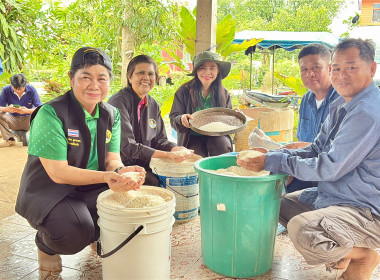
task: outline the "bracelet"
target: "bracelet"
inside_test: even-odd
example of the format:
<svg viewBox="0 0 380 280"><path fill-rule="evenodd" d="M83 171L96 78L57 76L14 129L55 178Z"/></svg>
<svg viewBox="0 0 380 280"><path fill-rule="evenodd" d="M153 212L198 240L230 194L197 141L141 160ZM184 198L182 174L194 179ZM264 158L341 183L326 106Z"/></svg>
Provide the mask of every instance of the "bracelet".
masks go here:
<svg viewBox="0 0 380 280"><path fill-rule="evenodd" d="M117 168L113 171L117 173L123 168L124 168L124 166L121 166Z"/></svg>

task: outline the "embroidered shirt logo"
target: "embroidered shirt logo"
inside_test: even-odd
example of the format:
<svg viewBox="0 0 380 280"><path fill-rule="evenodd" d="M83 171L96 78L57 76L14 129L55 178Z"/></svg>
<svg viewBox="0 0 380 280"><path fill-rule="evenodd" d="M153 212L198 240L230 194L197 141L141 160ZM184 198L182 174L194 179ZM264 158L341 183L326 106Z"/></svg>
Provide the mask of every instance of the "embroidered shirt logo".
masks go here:
<svg viewBox="0 0 380 280"><path fill-rule="evenodd" d="M106 143L109 143L111 141L112 137L112 132L109 130L107 130L106 133Z"/></svg>
<svg viewBox="0 0 380 280"><path fill-rule="evenodd" d="M78 139L79 135L79 130L69 129L68 130L68 136L71 137L77 137Z"/></svg>
<svg viewBox="0 0 380 280"><path fill-rule="evenodd" d="M155 129L157 125L157 124L156 120L152 119L149 119L148 124L149 122L149 126L153 129Z"/></svg>

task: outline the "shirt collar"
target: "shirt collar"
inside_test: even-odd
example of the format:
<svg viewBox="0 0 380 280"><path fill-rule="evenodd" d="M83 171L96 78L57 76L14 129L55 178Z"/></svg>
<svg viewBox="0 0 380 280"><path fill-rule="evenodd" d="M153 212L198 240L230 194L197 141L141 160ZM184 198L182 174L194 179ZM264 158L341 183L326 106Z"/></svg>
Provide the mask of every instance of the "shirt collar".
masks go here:
<svg viewBox="0 0 380 280"><path fill-rule="evenodd" d="M146 107L148 104L147 95L148 95L147 93L143 99L142 96L134 90L133 89L132 87L132 91L141 99L138 105L139 108L141 103L144 106L142 107Z"/></svg>
<svg viewBox="0 0 380 280"><path fill-rule="evenodd" d="M345 101L343 101L344 103L342 107L343 107L348 111L356 104L368 94L372 91L377 89L378 88L374 82L370 82L372 83L366 88L360 92L349 101L350 102L345 103Z"/></svg>
<svg viewBox="0 0 380 280"><path fill-rule="evenodd" d="M75 97L74 98L79 104L83 110L85 115L85 118L86 120L91 119L99 119L99 104L96 104L95 111L95 112L94 116L93 116L85 110L81 103L79 102L75 96L75 94L73 94L71 95Z"/></svg>
<svg viewBox="0 0 380 280"><path fill-rule="evenodd" d="M99 119L99 104L96 104L95 113L93 117L90 113L88 113L82 106L83 112L84 110L86 120L93 119Z"/></svg>

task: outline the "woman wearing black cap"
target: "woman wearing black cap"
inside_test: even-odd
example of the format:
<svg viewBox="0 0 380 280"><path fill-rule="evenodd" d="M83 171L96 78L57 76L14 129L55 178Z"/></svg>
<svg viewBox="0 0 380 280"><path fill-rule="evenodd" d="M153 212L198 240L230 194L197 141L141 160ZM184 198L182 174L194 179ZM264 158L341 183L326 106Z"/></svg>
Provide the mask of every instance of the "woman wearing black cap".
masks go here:
<svg viewBox="0 0 380 280"><path fill-rule="evenodd" d="M129 62L127 70L127 75L128 85L110 98L108 103L118 108L121 116L121 157L124 164L127 165L137 164L146 168L146 180L143 185L160 186L159 180L152 172L149 166L151 158L168 158L178 163L193 155L182 156L174 152L185 148L179 147L168 140L159 105L149 93L158 81L158 67L155 61L150 57L146 55L138 55Z"/></svg>
<svg viewBox="0 0 380 280"><path fill-rule="evenodd" d="M102 102L109 92L112 69L110 58L100 49L87 47L77 50L73 57L69 73L71 90L35 110L32 119L27 162L21 179L21 183L16 205L16 211L27 220L37 230L36 239L40 269L50 271L62 271L61 254L75 254L99 238L99 229L97 222L96 201L98 194L109 188L115 191L125 191L139 188L145 177L144 169L136 166L124 167L119 155L120 143L120 116L117 109ZM141 178L139 183L119 175L127 171L140 172Z"/></svg>
<svg viewBox="0 0 380 280"><path fill-rule="evenodd" d="M191 114L200 110L216 107L232 108L230 96L222 83L222 79L228 76L231 66L230 62L220 61L217 54L205 50L196 56L193 63L193 71L190 75L195 77L191 80L180 87L175 94L174 100L170 114L170 118L171 126L178 132L178 140L177 144L193 150L195 154L198 154L204 157L215 156L226 153L232 152L233 148L230 136L206 136L198 134L190 129L189 121L192 117Z"/></svg>

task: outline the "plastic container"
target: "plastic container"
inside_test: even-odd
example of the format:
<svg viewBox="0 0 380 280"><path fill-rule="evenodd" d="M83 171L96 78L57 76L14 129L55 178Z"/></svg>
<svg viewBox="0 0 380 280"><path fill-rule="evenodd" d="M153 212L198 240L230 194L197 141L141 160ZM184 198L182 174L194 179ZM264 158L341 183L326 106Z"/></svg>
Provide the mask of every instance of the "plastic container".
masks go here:
<svg viewBox="0 0 380 280"><path fill-rule="evenodd" d="M275 240L277 229L282 188L288 176L284 174L279 174L256 177L235 177L212 173L207 170L215 170L236 165L236 156L228 155L205 158L196 162L194 167L199 175L201 217L201 233L202 255L204 263L211 269L217 273L231 277L252 277L264 274L272 267Z"/></svg>
<svg viewBox="0 0 380 280"><path fill-rule="evenodd" d="M171 191L160 188L148 186L142 186L141 189L147 190L152 194L156 194L164 197L167 202L165 204L154 207L140 208L120 208L111 206L100 201L113 192L108 190L100 194L97 200L97 207L99 216L98 223L100 230L100 249L98 246L98 252L102 258L102 269L103 279L118 280L133 279L170 279L171 234L174 221L173 215L175 207L175 198ZM123 243L127 243L110 256L106 256L113 250Z"/></svg>
<svg viewBox="0 0 380 280"><path fill-rule="evenodd" d="M150 163L151 170L158 177L161 187L172 191L176 199L176 206L174 216L177 223L189 222L198 216L199 200L199 194L198 175L194 168L194 162L196 161L178 164L167 160L157 159L153 158Z"/></svg>

